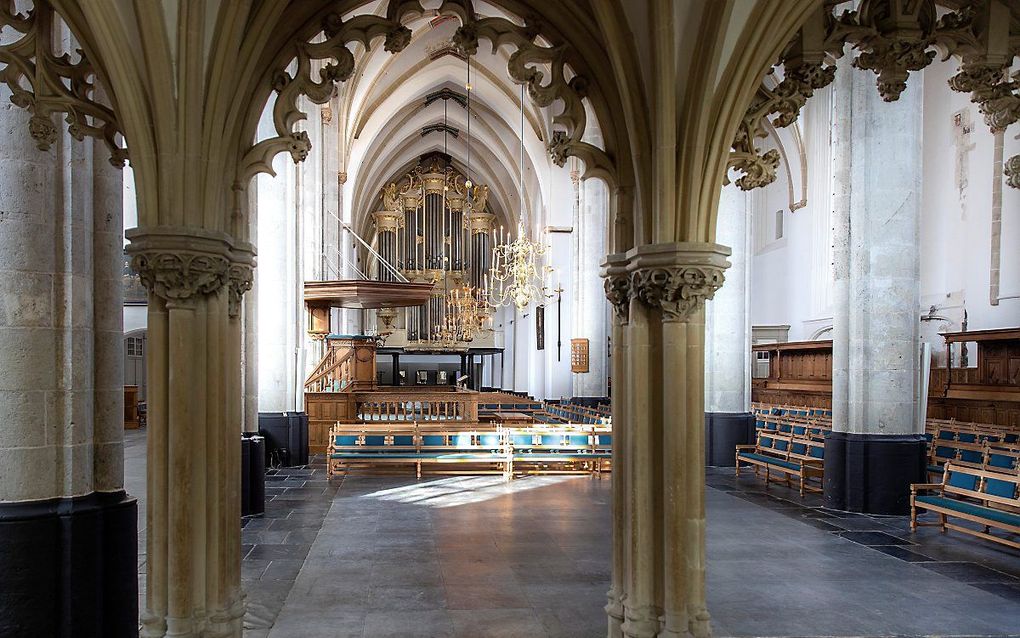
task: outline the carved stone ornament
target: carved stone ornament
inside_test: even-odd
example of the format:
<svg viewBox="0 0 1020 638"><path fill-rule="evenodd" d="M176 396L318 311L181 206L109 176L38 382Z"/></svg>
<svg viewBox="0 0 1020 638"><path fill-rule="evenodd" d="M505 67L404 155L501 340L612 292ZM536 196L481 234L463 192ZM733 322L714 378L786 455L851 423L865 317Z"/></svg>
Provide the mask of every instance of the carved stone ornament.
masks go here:
<svg viewBox="0 0 1020 638"><path fill-rule="evenodd" d="M603 266L604 285L607 297L614 307L622 322L628 320L630 300L635 299L650 308L661 312L663 321L687 321L724 283L724 271L730 265L726 258L731 251L723 245L704 243L669 243L639 246L622 255L610 255Z"/></svg>
<svg viewBox="0 0 1020 638"><path fill-rule="evenodd" d="M235 318L240 316L241 307L244 294L253 287L254 269L253 264L247 263L233 263L228 270L228 313L231 318Z"/></svg>
<svg viewBox="0 0 1020 638"><path fill-rule="evenodd" d="M1004 164L1004 173L1007 179L1007 184L1013 188L1020 188L1020 155L1016 155L1007 159Z"/></svg>
<svg viewBox="0 0 1020 638"><path fill-rule="evenodd" d="M139 275L141 281L151 293L169 302L186 302L198 296L215 294L225 286L229 286L231 315L236 316L244 293L251 288L254 252L250 245L237 242L225 234L191 228L154 227L128 230L127 236L130 241L127 250L131 257L131 266Z"/></svg>
<svg viewBox="0 0 1020 638"><path fill-rule="evenodd" d="M18 2L0 2L0 28L8 33L5 43L0 43L0 82L8 86L12 94L10 99L13 104L30 112L29 133L40 150L48 150L58 139L58 130L51 119L53 114L62 113L70 135L79 142L89 136L106 143L110 153L110 163L121 169L128 157L127 149L120 145L121 129L113 110L98 98L99 86L96 71L82 50L76 50L73 55L57 51L59 18L49 2L35 1L27 13L18 13Z"/></svg>
<svg viewBox="0 0 1020 638"><path fill-rule="evenodd" d="M198 253L182 253L175 251L146 250L132 255L131 267L138 273L143 284L154 294L168 301L183 301L197 295L204 295L216 292L227 283L227 277L230 261L226 256Z"/></svg>

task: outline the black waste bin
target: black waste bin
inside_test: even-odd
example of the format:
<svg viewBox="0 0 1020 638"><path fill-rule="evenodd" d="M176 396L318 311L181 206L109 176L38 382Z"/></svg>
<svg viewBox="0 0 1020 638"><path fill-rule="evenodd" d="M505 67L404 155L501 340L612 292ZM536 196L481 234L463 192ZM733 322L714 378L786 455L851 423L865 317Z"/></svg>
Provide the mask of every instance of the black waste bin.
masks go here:
<svg viewBox="0 0 1020 638"><path fill-rule="evenodd" d="M259 413L259 433L265 437L266 457L266 464L271 467L289 467L308 464L308 424L307 415L302 412L274 412L272 413Z"/></svg>
<svg viewBox="0 0 1020 638"><path fill-rule="evenodd" d="M296 411L294 412L286 412L291 428L291 465L298 466L303 465L307 465L309 461L308 418L307 414L302 411Z"/></svg>
<svg viewBox="0 0 1020 638"><path fill-rule="evenodd" d="M241 478L242 482L241 497L242 515L251 515L265 513L265 438L254 433L243 433L242 438Z"/></svg>

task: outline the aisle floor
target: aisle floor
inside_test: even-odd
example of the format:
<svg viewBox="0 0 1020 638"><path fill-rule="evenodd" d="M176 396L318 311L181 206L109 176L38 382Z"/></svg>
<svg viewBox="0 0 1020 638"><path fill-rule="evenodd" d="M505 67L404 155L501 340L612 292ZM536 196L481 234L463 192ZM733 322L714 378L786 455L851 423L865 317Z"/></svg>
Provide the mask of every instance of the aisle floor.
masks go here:
<svg viewBox="0 0 1020 638"><path fill-rule="evenodd" d="M245 638L521 637L604 637L604 604L609 582L610 530L610 480L585 477L530 477L505 483L498 477L352 477L328 480L322 465L271 471L267 479L267 516L245 519L243 576L248 598ZM707 476L708 548L708 598L715 636L1020 636L1020 552L953 533L945 535L930 527L911 535L906 518L838 514L822 510L817 496L802 500L793 492L777 486L765 493L761 483L748 475L736 480L729 469L710 469ZM128 455L129 476L138 477L139 455Z"/></svg>

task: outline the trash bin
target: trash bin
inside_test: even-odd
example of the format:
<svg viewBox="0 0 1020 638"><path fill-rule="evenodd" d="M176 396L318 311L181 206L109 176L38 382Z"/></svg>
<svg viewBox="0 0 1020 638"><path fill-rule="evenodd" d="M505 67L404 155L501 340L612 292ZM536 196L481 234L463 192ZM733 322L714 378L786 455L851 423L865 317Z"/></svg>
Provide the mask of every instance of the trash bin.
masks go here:
<svg viewBox="0 0 1020 638"><path fill-rule="evenodd" d="M265 513L265 438L254 433L242 433L241 480L241 508L243 516Z"/></svg>
<svg viewBox="0 0 1020 638"><path fill-rule="evenodd" d="M266 464L270 467L288 467L304 465L308 464L308 418L304 412L274 412L272 413L259 413L259 433L266 438Z"/></svg>

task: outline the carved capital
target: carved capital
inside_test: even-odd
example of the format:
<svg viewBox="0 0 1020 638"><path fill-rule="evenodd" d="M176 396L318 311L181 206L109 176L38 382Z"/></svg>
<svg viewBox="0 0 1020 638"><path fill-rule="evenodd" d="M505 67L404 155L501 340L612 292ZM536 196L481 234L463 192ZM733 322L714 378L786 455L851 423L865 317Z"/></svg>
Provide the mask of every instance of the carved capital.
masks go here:
<svg viewBox="0 0 1020 638"><path fill-rule="evenodd" d="M638 298L650 307L660 309L666 321L684 321L704 305L705 300L713 298L715 290L722 286L724 280L723 267L711 265L685 266L680 264L662 267L653 267L636 271L631 275L631 289Z"/></svg>
<svg viewBox="0 0 1020 638"><path fill-rule="evenodd" d="M228 282L229 286L228 291L228 313L231 318L235 318L240 316L241 305L244 294L252 288L254 277L254 263L232 263L228 271Z"/></svg>
<svg viewBox="0 0 1020 638"><path fill-rule="evenodd" d="M239 303L243 293L251 287L254 250L250 245L237 242L227 235L194 228L168 227L131 229L127 234L130 243L127 249L132 258L131 266L139 275L141 281L151 293L169 302L185 302L200 296L214 294L229 284L233 302ZM230 310L234 314L233 305Z"/></svg>
<svg viewBox="0 0 1020 638"><path fill-rule="evenodd" d="M610 254L602 265L601 270L601 275L604 279L604 288L606 296L613 307L616 315L621 323L627 323L629 319L629 309L631 293L630 288L630 278L627 269L627 258L625 254Z"/></svg>
<svg viewBox="0 0 1020 638"><path fill-rule="evenodd" d="M704 243L665 243L639 246L622 255L611 255L603 266L606 293L621 319L627 321L630 301L635 298L644 305L661 313L664 321L686 321L711 298L724 281L724 271L730 265L726 258L731 252L723 245Z"/></svg>
<svg viewBox="0 0 1020 638"><path fill-rule="evenodd" d="M726 259L730 249L718 244L688 243L648 244L634 248L623 254L610 255L603 265L606 293L621 321L627 322L630 300L635 299L660 312L664 322L685 322L705 305L705 301L712 298L724 281L723 273L730 263Z"/></svg>

